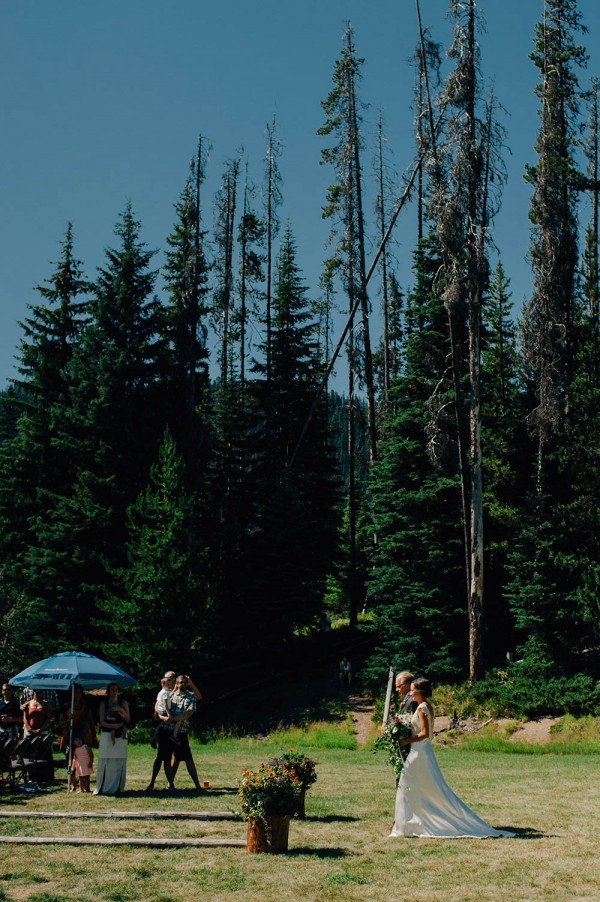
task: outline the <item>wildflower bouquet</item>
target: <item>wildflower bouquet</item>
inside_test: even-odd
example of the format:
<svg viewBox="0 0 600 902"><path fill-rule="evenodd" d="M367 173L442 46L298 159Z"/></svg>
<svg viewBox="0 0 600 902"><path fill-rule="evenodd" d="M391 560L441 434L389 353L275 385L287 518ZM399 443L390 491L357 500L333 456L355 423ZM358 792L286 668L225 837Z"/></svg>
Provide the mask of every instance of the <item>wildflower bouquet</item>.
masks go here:
<svg viewBox="0 0 600 902"><path fill-rule="evenodd" d="M401 746L400 741L411 736L412 732L411 727L412 714L394 714L387 722L383 728L381 735L374 742L374 751L384 749L388 754L388 763L394 768L397 778L399 778L406 758L410 749L409 745Z"/></svg>
<svg viewBox="0 0 600 902"><path fill-rule="evenodd" d="M243 770L238 786L238 798L242 817L247 820L265 820L265 818L287 815L291 816L295 813L301 788L300 780L294 772L277 763L269 763L260 766L256 771Z"/></svg>

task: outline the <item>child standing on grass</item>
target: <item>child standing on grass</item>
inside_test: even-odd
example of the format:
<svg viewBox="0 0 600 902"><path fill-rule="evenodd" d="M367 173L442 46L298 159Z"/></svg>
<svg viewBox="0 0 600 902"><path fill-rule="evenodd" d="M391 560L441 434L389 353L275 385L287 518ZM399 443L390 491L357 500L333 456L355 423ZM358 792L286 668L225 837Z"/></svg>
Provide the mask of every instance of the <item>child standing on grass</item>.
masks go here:
<svg viewBox="0 0 600 902"><path fill-rule="evenodd" d="M90 781L90 776L93 772L93 751L88 745L84 744L82 738L78 736L74 738L73 758L71 769L71 779L69 788L74 790L76 785L76 777L79 776L80 786L80 791L88 793L91 792Z"/></svg>

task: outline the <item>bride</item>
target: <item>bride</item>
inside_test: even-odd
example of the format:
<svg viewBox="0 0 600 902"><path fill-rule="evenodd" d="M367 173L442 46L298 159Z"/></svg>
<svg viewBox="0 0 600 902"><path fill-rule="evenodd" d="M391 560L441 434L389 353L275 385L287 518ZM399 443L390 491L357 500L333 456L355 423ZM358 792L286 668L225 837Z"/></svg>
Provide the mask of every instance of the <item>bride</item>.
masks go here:
<svg viewBox="0 0 600 902"><path fill-rule="evenodd" d="M411 688L413 698L418 704L411 723L412 737L401 740L400 745L410 745L410 750L401 774L396 795L395 822L390 836L452 838L457 837L486 837L515 836L509 832L495 829L479 817L459 799L446 783L437 762L432 745L434 717L433 709L428 699L432 692L430 680L422 678L413 681Z"/></svg>

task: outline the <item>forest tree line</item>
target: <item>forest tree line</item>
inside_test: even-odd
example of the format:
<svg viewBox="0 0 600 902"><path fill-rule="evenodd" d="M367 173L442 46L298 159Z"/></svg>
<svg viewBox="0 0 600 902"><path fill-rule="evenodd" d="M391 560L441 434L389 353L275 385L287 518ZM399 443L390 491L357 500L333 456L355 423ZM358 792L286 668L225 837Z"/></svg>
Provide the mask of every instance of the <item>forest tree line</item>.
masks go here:
<svg viewBox="0 0 600 902"><path fill-rule="evenodd" d="M390 188L382 117L378 116L374 172L367 171L360 59L348 24L323 107L322 162L332 175L322 211L332 228L319 286L306 286L292 224L281 222L280 142L274 120L267 129L261 192L254 190L240 154L227 159L211 211L204 197L207 144L200 138L166 240L164 265L157 271L131 204L119 215L113 243L93 280L77 257L75 229L68 225L56 263L22 325L18 379L2 394L0 409L0 577L5 601L0 665L7 674L53 652L80 647L112 659L150 687L159 669L176 661L196 672L227 660L258 660L267 648L318 628L323 611L346 613L354 626L363 607L370 613L374 652L364 675L374 683L393 665L441 679L481 678L519 657L534 674L597 672L600 617L600 360L598 286L598 84L583 85L583 27L575 0L548 0L534 36L532 63L538 70L539 132L526 177L530 185L532 295L518 312L513 311L509 273L494 251L494 218L503 197L505 139L496 98L486 87L479 51L476 3L450 1L455 36L445 55L421 20L415 54L415 161L400 197ZM411 285L400 286L391 244L394 222L410 204L417 210ZM348 391L333 392L329 377L344 355ZM578 215L589 198L591 215L583 231ZM374 319L382 321L381 338L373 343ZM364 199L376 195L374 216Z"/></svg>

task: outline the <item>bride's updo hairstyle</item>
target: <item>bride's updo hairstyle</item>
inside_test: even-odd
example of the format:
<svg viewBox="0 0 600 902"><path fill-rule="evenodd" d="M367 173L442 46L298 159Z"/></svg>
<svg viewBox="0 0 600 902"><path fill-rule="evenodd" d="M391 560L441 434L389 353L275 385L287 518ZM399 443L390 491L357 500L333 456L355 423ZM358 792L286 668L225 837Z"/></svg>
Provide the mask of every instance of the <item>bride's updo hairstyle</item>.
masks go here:
<svg viewBox="0 0 600 902"><path fill-rule="evenodd" d="M431 683L428 679L424 678L418 678L414 680L412 684L416 690L420 692L424 697L429 698L432 694L432 687Z"/></svg>

